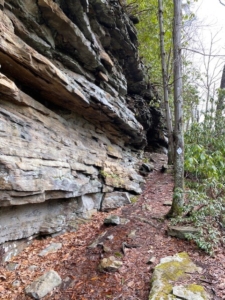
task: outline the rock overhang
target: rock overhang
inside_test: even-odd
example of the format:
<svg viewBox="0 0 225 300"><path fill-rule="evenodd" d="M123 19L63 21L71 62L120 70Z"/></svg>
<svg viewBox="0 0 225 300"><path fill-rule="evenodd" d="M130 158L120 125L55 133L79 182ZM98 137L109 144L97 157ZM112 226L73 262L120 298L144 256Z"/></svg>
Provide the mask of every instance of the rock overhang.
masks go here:
<svg viewBox="0 0 225 300"><path fill-rule="evenodd" d="M151 112L146 101L141 95L147 85L143 80L144 75L137 48L136 30L126 13L126 9L117 2L95 0L85 1L65 1L39 0L34 2L14 0L6 0L1 8L0 15L2 21L0 25L0 135L1 139L0 152L0 204L4 216L1 242L27 237L38 233L43 226L52 223L45 221L61 215L66 224L75 224L81 215L80 208L88 200L95 210L100 208L99 202L103 194L116 192L136 194L140 193L143 180L137 173L139 150L146 146L149 129L155 137L160 131L160 116L156 117L159 122L152 122ZM142 113L128 105L128 93L130 98L135 98L135 93L139 93L138 100L143 102L145 109L145 117L141 118ZM9 219L13 220L7 230L6 225ZM27 219L28 226L23 226ZM56 222L58 227L62 226Z"/></svg>

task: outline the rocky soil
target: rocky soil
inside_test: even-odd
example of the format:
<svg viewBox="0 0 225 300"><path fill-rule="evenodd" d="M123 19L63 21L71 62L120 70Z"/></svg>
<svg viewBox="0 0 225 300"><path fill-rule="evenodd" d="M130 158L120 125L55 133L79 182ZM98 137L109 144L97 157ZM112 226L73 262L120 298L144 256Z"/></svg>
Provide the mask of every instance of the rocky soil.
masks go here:
<svg viewBox="0 0 225 300"><path fill-rule="evenodd" d="M170 174L162 173L159 170L165 159L162 155L154 155L158 162L153 172L148 177L144 192L135 203L116 210L110 213L99 213L87 224L83 224L78 231L59 235L54 238L50 237L36 241L19 255L13 258L11 262L5 263L0 270L0 279L1 283L0 294L1 299L25 300L31 299L24 294L24 288L36 278L49 270L55 270L62 279L62 284L42 299L61 299L92 300L97 299L102 300L111 299L120 300L124 299L147 300L150 290L150 281L154 268L162 257L174 255L179 252L186 251L194 263L202 268L202 272L194 274L194 283L202 285L214 300L225 299L225 277L224 273L225 263L224 249L220 248L216 250L215 257L210 257L198 249L192 242L169 237L166 232L168 223L163 218L169 207L162 204L171 200L173 187L173 179ZM103 271L98 268L101 259L113 256L123 263L116 273ZM104 225L104 219L111 214L116 215L123 219L122 225ZM62 244L62 247L54 252L40 256L40 252L53 242Z"/></svg>

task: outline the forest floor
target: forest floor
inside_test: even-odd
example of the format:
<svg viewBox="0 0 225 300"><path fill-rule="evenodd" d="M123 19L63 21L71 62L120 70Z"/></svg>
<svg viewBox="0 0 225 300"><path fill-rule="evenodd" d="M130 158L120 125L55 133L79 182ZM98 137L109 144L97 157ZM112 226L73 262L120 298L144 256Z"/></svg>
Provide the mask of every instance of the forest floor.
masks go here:
<svg viewBox="0 0 225 300"><path fill-rule="evenodd" d="M88 224L82 224L78 231L63 234L58 236L35 241L21 253L11 260L19 265L15 271L8 271L6 262L0 269L0 299L24 300L30 298L24 295L24 288L36 278L48 270L53 269L58 272L63 281L62 285L42 299L79 300L106 300L110 299L121 300L147 300L150 289L150 281L154 268L159 262L161 258L185 251L189 254L192 261L202 268L202 274L195 274L194 282L203 286L211 296L213 300L225 299L225 253L223 248L217 248L214 258L209 256L197 248L193 242L182 240L168 236L167 231L168 221L163 218L170 208L164 205L165 201L172 201L173 179L171 174L159 172L163 163L163 155L156 155L157 162L153 171L147 178L144 190L137 202L109 213L97 213ZM123 266L115 273L102 273L97 269L101 259L113 255L123 262ZM105 217L111 214L130 220L127 224L114 226L107 226L103 224ZM38 256L39 252L52 242L62 243L62 248L56 252L43 257ZM104 231L105 233L99 241L104 243L104 250L101 245L94 247L89 247ZM122 247L123 243L130 244L132 248ZM34 265L38 267L32 270L28 268ZM17 285L12 283L16 281L20 283ZM152 263L147 263L152 257ZM107 239L110 235L113 239Z"/></svg>

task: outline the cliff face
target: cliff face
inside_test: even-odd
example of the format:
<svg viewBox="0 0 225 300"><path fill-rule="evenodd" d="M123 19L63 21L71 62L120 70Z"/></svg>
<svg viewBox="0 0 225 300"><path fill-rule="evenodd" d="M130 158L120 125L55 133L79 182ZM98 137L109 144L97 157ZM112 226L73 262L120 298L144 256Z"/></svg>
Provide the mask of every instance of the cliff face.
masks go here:
<svg viewBox="0 0 225 300"><path fill-rule="evenodd" d="M154 93L146 86L141 62L138 56L136 31L124 8L118 1L100 0L39 0L35 1L25 0L0 0L0 137L0 243L28 237L39 232L48 233L61 230L65 226L77 227L79 217L103 206L107 208L107 197L114 197L114 201L125 192L136 194L141 192L140 183L144 181L136 171L138 151L148 145L154 148L160 143L160 116L154 109L150 109L148 103Z"/></svg>

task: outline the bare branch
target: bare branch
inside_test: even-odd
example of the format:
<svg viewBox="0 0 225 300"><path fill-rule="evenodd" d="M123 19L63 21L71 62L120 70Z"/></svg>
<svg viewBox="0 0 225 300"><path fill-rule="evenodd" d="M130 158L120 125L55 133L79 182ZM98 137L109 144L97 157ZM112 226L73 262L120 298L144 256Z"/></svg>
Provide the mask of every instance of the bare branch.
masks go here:
<svg viewBox="0 0 225 300"><path fill-rule="evenodd" d="M221 55L217 54L219 55L208 54L201 52L197 50L186 48L182 48L182 49L196 53L204 56L215 57L225 57L225 55Z"/></svg>
<svg viewBox="0 0 225 300"><path fill-rule="evenodd" d="M221 0L219 0L220 4L222 4L224 7L225 5L225 4L221 2L223 1Z"/></svg>

